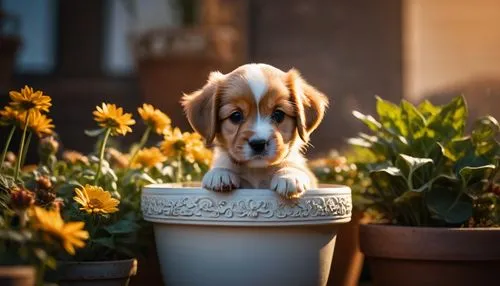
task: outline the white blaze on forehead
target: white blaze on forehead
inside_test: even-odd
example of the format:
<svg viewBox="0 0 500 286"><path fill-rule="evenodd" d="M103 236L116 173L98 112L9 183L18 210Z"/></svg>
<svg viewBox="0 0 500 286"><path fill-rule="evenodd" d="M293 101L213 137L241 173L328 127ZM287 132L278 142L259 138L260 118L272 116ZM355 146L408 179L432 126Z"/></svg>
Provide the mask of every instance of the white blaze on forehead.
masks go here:
<svg viewBox="0 0 500 286"><path fill-rule="evenodd" d="M261 139L265 140L269 140L269 139L272 134L273 128L271 122L266 118L261 118L259 115L253 127L254 135L249 139L252 140Z"/></svg>
<svg viewBox="0 0 500 286"><path fill-rule="evenodd" d="M245 77L247 80L249 86L255 98L257 104L258 104L260 100L266 92L268 88L267 81L264 74L258 65L254 64L247 66Z"/></svg>

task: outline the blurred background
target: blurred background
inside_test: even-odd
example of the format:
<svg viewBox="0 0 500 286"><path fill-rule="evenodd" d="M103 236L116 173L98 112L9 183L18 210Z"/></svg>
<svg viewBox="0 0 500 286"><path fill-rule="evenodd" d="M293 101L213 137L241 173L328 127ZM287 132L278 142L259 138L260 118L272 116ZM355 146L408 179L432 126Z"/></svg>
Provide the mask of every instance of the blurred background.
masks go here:
<svg viewBox="0 0 500 286"><path fill-rule="evenodd" d="M183 92L189 92L201 87L212 69L227 72L246 62L264 62L285 70L297 67L309 82L328 95L333 103L323 123L312 138L313 148L308 152L311 157L319 156L332 148L342 149L347 138L356 134L362 128L351 115L352 109L369 113L374 111L376 95L395 101L405 98L416 102L426 98L439 104L463 92L469 102L471 117L488 113L499 117L500 88L500 1L496 0L363 0L140 0L43 0L0 0L0 75L1 105L8 103L8 90L19 89L26 84L42 90L53 98L52 116L58 132L65 147L86 152L92 150L92 139L85 136L82 130L94 128L91 111L103 101L115 103L131 112L144 102L151 103L168 114L176 125L186 130L190 129L183 115L178 101ZM127 140L137 140L140 132L134 132ZM0 135L5 136L6 131L2 129Z"/></svg>

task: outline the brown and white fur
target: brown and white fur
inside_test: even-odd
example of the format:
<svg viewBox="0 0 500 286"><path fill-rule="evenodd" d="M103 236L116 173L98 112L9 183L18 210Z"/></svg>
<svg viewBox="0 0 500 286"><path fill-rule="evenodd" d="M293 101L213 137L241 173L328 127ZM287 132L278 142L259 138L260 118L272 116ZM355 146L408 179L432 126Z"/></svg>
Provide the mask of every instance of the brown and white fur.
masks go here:
<svg viewBox="0 0 500 286"><path fill-rule="evenodd" d="M204 137L208 145L214 145L214 159L211 168L204 177L202 184L204 188L216 191L229 191L236 188L270 188L285 198L298 198L308 189L316 187L316 179L307 167L302 152L309 141L309 136L317 127L323 118L328 102L327 97L306 82L294 68L286 72L265 64L246 64L227 74L212 72L205 86L199 90L184 96L182 102L186 115L193 129Z"/></svg>

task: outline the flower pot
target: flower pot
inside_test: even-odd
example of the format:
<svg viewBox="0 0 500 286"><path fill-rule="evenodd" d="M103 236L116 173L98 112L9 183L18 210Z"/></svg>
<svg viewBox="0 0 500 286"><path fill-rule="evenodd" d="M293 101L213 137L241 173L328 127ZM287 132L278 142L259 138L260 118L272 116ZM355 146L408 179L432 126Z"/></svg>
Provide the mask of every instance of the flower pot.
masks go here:
<svg viewBox="0 0 500 286"><path fill-rule="evenodd" d="M301 199L294 201L281 200L275 192L265 189L241 189L228 193L217 193L194 187L184 187L172 185L151 185L144 188L142 196L142 209L145 220L153 222L157 246L157 251L165 284L170 286L185 285L326 285L330 270L338 224L350 222L352 207L350 188L342 186L331 186L308 191Z"/></svg>
<svg viewBox="0 0 500 286"><path fill-rule="evenodd" d="M348 223L340 225L337 234L336 244L333 259L330 276L328 281L328 285L337 286L353 286L358 285L359 279L362 271L364 258L359 246L359 231L360 223L364 223L367 219L363 217L363 213L358 210L353 210L351 221Z"/></svg>
<svg viewBox="0 0 500 286"><path fill-rule="evenodd" d="M34 267L28 266L0 266L0 285L5 286L33 286L35 283L36 272Z"/></svg>
<svg viewBox="0 0 500 286"><path fill-rule="evenodd" d="M372 273L373 285L382 285L386 286L397 285L411 286L416 285L452 285L456 286L463 285L490 285L496 272L500 267L500 228L439 228L409 227L378 225L360 225L360 246L369 264Z"/></svg>
<svg viewBox="0 0 500 286"><path fill-rule="evenodd" d="M79 286L91 285L114 286L119 286L128 285L131 276L135 275L137 270L137 261L134 259L130 259L126 260L105 261L91 262L58 262L57 277L58 286L72 285Z"/></svg>

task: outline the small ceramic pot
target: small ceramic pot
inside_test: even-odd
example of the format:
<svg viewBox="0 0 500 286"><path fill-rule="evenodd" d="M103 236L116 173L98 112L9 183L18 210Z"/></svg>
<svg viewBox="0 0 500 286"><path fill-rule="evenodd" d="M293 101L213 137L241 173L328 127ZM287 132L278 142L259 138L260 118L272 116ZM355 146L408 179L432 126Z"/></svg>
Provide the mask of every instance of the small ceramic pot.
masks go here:
<svg viewBox="0 0 500 286"><path fill-rule="evenodd" d="M342 186L332 186L307 191L303 197L295 201L282 200L275 192L265 189L241 189L228 193L217 193L194 187L190 188L171 185L151 185L144 188L142 198L142 209L145 220L153 222L158 255L165 284L170 286L181 285L261 285L326 285L330 270L338 224L350 222L352 207L350 188Z"/></svg>
<svg viewBox="0 0 500 286"><path fill-rule="evenodd" d="M409 227L382 225L362 225L360 227L360 246L366 257L372 274L373 285L389 286L446 285L462 286L471 285L492 285L498 282L494 274L500 267L500 228L443 228Z"/></svg>
<svg viewBox="0 0 500 286"><path fill-rule="evenodd" d="M0 266L0 285L5 286L33 286L35 283L36 272L34 267L28 266Z"/></svg>
<svg viewBox="0 0 500 286"><path fill-rule="evenodd" d="M128 285L131 276L135 275L137 271L137 259L129 259L127 260L106 261L90 262L58 262L57 274L58 286L84 286L89 285L112 286L124 286Z"/></svg>

